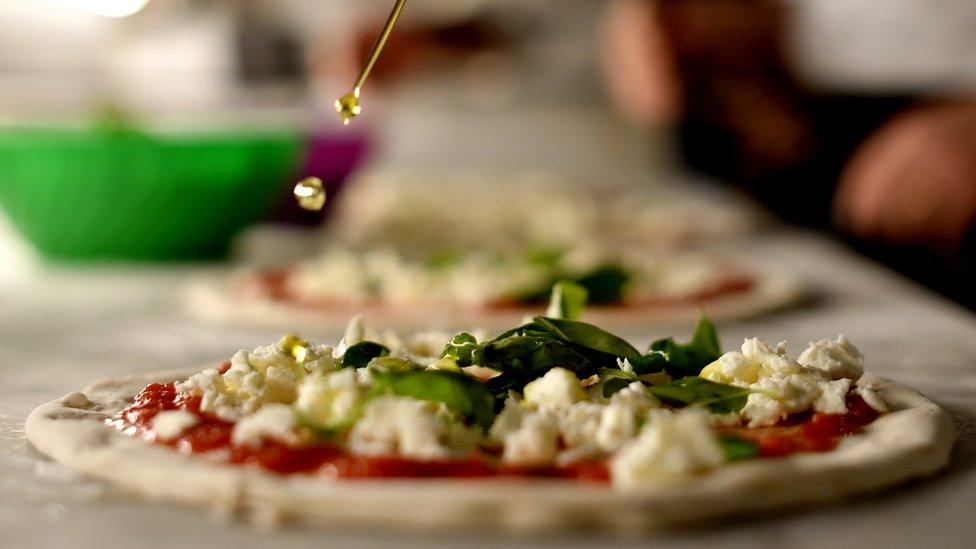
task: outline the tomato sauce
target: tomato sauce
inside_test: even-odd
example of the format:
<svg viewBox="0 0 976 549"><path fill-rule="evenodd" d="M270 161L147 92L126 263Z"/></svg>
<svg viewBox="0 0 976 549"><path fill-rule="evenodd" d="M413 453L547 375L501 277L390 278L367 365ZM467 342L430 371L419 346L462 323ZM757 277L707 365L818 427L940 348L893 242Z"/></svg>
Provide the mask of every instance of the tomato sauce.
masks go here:
<svg viewBox="0 0 976 549"><path fill-rule="evenodd" d="M584 461L561 467L527 468L499 464L497 457L482 452L461 460L421 461L393 456L364 456L352 454L332 443L318 442L300 446L291 446L280 441L266 440L257 445L234 445L231 438L234 424L200 410L201 398L178 393L173 382L150 384L134 398L133 403L109 423L126 433L152 443L167 445L182 453L193 454L221 451L223 459L234 464L255 466L280 474L311 474L344 479L397 478L472 478L495 477L518 478L549 478L601 483L609 481L610 477L606 462L602 460ZM761 458L779 457L804 452L825 452L836 448L843 436L857 433L880 415L859 396L852 394L847 397L848 413L843 415L809 414L794 416L773 427L753 429L742 427L722 429L722 432L756 444ZM196 415L199 422L174 440L162 441L152 432L152 419L161 412L178 409L186 410Z"/></svg>
<svg viewBox="0 0 976 549"><path fill-rule="evenodd" d="M493 476L562 478L590 482L603 482L609 480L609 474L603 462L581 462L564 467L537 469L502 467L490 456L482 454L459 460L421 461L393 456L362 456L349 453L335 444L321 442L300 446L291 446L279 441L265 440L257 445L233 445L231 438L234 424L200 410L201 398L179 394L174 383L154 383L143 389L117 419L110 422L124 432L152 443L167 445L186 455L223 450L229 463L257 466L280 474L313 473L329 477L349 479L388 478L476 478ZM152 419L161 412L178 409L186 410L196 415L199 422L174 440L164 441L157 438L152 430Z"/></svg>
<svg viewBox="0 0 976 549"><path fill-rule="evenodd" d="M780 457L803 452L827 452L836 448L844 436L858 433L862 428L875 420L880 414L872 408L858 395L851 393L846 398L848 412L844 414L803 414L786 419L775 426L755 429L741 428L730 429L725 432L744 440L757 443L760 457Z"/></svg>

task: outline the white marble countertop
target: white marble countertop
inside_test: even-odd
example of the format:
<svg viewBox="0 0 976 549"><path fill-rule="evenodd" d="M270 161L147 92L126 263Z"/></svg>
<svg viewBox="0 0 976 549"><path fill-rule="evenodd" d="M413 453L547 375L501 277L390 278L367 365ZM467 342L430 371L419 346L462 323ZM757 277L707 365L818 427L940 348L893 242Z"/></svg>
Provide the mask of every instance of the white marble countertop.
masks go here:
<svg viewBox="0 0 976 549"><path fill-rule="evenodd" d="M23 422L32 407L106 376L187 366L230 355L234 350L274 340L278 331L211 327L184 318L174 304L174 293L184 276L195 269L126 268L46 271L31 281L0 284L0 548L46 547L159 548L211 546L241 548L274 546L305 547L394 545L404 547L497 545L501 540L482 535L435 538L389 532L291 529L264 531L196 509L141 501L79 477L39 456L24 440ZM976 528L972 515L976 505L976 317L817 237L782 232L743 243L743 253L767 258L803 273L819 294L807 307L721 327L725 346L734 347L744 336L757 335L773 340L787 339L795 351L810 340L845 332L867 355L869 369L921 390L952 412L960 436L952 467L940 477L879 494L818 509L794 510L773 518L755 519L638 539L621 539L594 534L570 541L561 536L504 542L559 546L596 543L612 545L796 547L815 546L906 547L910 546L971 547ZM311 338L335 339L339 333L305 334ZM628 334L641 344L654 334Z"/></svg>

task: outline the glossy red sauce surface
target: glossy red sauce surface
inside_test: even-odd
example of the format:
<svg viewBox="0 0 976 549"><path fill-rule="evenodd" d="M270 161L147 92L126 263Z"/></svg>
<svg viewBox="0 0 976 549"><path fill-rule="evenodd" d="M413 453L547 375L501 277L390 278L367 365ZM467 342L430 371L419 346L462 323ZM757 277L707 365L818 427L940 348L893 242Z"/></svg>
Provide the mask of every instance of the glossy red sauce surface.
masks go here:
<svg viewBox="0 0 976 549"><path fill-rule="evenodd" d="M148 386L135 397L132 404L110 423L129 435L140 437L148 442L170 446L182 453L189 454L224 451L223 458L230 463L255 466L281 474L312 473L329 477L349 479L390 478L452 478L519 477L567 479L590 482L606 482L610 478L605 461L585 461L563 467L527 468L499 465L498 459L486 454L477 454L465 459L441 461L421 461L392 456L364 456L351 454L335 444L320 442L299 446L291 446L278 441L266 440L257 445L234 445L230 437L235 424L200 411L200 398L178 394L174 383L156 384ZM856 433L878 417L878 413L867 405L858 395L847 396L848 413L843 415L811 414L794 417L773 427L755 429L741 428L722 429L724 433L756 443L760 457L779 457L804 452L825 452L836 448L843 436ZM197 415L199 422L174 440L165 441L157 439L151 428L153 418L162 411L182 409Z"/></svg>
<svg viewBox="0 0 976 549"><path fill-rule="evenodd" d="M873 409L858 395L849 394L845 400L849 411L845 414L828 414L818 413L802 415L788 419L775 426L753 429L741 428L731 429L726 431L744 440L755 442L758 446L760 457L779 457L804 452L825 452L835 449L844 436L857 433L865 426L871 423L880 415Z"/></svg>

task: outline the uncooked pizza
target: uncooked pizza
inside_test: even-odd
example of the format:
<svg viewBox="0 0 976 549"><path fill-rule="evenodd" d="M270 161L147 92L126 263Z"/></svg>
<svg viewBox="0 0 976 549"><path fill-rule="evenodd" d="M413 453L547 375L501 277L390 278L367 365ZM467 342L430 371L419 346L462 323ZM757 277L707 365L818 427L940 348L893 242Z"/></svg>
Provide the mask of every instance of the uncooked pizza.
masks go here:
<svg viewBox="0 0 976 549"><path fill-rule="evenodd" d="M590 303L586 320L598 323L692 323L703 307L715 319L753 315L787 305L802 295L795 277L733 256L699 252L680 253L672 252L643 253L603 250L595 246L580 246L573 249L540 248L486 251L442 252L417 256L396 252L391 249L353 251L338 246L308 259L277 268L242 270L228 276L199 280L189 285L185 297L186 306L196 317L223 322L301 325L343 323L357 311L383 318L387 324L415 326L419 323L450 325L470 323L493 327L510 326L527 315L543 314L551 287L557 282L570 282L585 292Z"/></svg>
<svg viewBox="0 0 976 549"><path fill-rule="evenodd" d="M654 341L643 351L608 331L578 320L582 303L571 287L555 291L549 312L502 333L420 333L404 337L371 329L357 316L335 347L286 336L270 345L239 351L223 363L182 372L141 375L106 381L37 408L28 419L27 436L38 449L73 469L101 478L145 496L220 506L286 521L419 528L496 527L505 529L579 527L648 528L749 513L868 492L939 471L948 462L953 436L949 416L917 392L864 372L864 356L842 335L813 342L794 358L783 344L750 337L738 349L723 353L714 326L703 317L687 344L671 338Z"/></svg>
<svg viewBox="0 0 976 549"><path fill-rule="evenodd" d="M390 246L407 250L467 249L504 245L573 247L595 241L613 246L622 244L658 248L673 249L704 242L722 241L753 232L763 223L762 214L738 197L725 194L710 194L701 189L690 196L687 185L680 190L644 181L639 188L579 180L548 172L487 173L481 170L388 170L370 170L354 179L337 195L326 238L348 245L369 247Z"/></svg>

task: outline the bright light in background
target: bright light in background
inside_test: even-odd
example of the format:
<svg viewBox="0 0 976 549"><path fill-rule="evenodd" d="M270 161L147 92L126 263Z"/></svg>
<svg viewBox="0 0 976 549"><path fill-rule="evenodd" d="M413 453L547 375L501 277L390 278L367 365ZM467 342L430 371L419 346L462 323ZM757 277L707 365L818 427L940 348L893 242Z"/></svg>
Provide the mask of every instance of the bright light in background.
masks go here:
<svg viewBox="0 0 976 549"><path fill-rule="evenodd" d="M148 4L150 0L47 0L50 2L71 9L102 16L116 18L121 18L129 16L139 12Z"/></svg>

